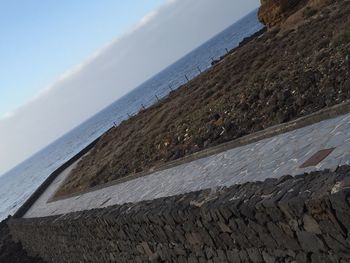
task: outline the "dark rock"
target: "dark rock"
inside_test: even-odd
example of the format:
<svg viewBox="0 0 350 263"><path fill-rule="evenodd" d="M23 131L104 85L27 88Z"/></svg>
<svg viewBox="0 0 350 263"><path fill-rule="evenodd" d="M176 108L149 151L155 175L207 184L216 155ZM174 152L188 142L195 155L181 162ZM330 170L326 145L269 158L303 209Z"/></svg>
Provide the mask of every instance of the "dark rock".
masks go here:
<svg viewBox="0 0 350 263"><path fill-rule="evenodd" d="M222 261L220 262L227 261L226 253L222 250L218 249L220 250L217 250L217 254L219 259Z"/></svg>
<svg viewBox="0 0 350 263"><path fill-rule="evenodd" d="M230 263L239 263L241 262L239 254L239 251L237 250L229 250L225 253L227 254L227 258Z"/></svg>
<svg viewBox="0 0 350 263"><path fill-rule="evenodd" d="M297 232L297 236L300 244L303 250L307 252L315 252L317 253L321 251L325 251L325 248L323 243L315 234L303 231L299 232Z"/></svg>
<svg viewBox="0 0 350 263"><path fill-rule="evenodd" d="M307 233L308 232L316 234L321 234L320 226L319 225L313 217L306 214L305 214L303 218L303 226Z"/></svg>
<svg viewBox="0 0 350 263"><path fill-rule="evenodd" d="M275 257L274 257L270 255L266 252L264 251L262 254L263 258L266 263L275 263L276 260Z"/></svg>
<svg viewBox="0 0 350 263"><path fill-rule="evenodd" d="M294 177L286 176L277 180L267 180L263 182L249 183L221 189L211 194L211 199L203 203L208 194L207 190L132 204L128 204L46 218L14 219L8 223L16 240L21 240L28 251L35 251L48 261L61 262L172 262L265 262L269 263L284 262L288 263L333 262L347 262L350 258L350 248L348 226L349 170L344 167L335 172L329 171L315 172ZM6 249L0 251L0 262L22 262L20 261L5 261L11 258L5 251L9 247L0 242L0 247ZM8 235L5 228L0 227L1 237ZM15 255L10 255L15 259L22 251ZM14 248L19 244L11 243Z"/></svg>
<svg viewBox="0 0 350 263"><path fill-rule="evenodd" d="M284 249L299 250L300 248L298 242L294 239L285 234L285 232L279 227L275 224L271 222L267 224L267 226L274 239L276 240L280 248Z"/></svg>
<svg viewBox="0 0 350 263"><path fill-rule="evenodd" d="M308 263L308 261L307 254L303 252L299 252L296 257L296 261L299 263Z"/></svg>
<svg viewBox="0 0 350 263"><path fill-rule="evenodd" d="M7 219L0 222L0 262L9 263L45 263L41 258L35 257L30 257L27 252L23 248L21 243L17 243L12 240L7 222L11 219L10 218L9 216Z"/></svg>
<svg viewBox="0 0 350 263"><path fill-rule="evenodd" d="M320 253L313 253L311 257L311 262L314 263L333 263L335 262L331 260L330 257L324 254Z"/></svg>
<svg viewBox="0 0 350 263"><path fill-rule="evenodd" d="M261 252L256 248L249 248L248 247L247 252L249 256L249 257L253 263L260 263L264 262L262 256L261 257Z"/></svg>
<svg viewBox="0 0 350 263"><path fill-rule="evenodd" d="M246 263L250 262L250 259L248 253L244 250L243 250L239 252L240 259L242 263Z"/></svg>

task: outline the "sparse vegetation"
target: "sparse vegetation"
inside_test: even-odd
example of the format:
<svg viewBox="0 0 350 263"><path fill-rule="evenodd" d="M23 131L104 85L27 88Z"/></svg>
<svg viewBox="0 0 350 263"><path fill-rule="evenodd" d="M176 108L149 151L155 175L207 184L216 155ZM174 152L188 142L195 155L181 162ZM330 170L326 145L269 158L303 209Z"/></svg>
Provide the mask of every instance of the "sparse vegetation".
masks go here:
<svg viewBox="0 0 350 263"><path fill-rule="evenodd" d="M303 10L303 14L304 18L309 18L317 14L318 12L318 10L312 7L308 6Z"/></svg>
<svg viewBox="0 0 350 263"><path fill-rule="evenodd" d="M349 31L342 31L349 22L350 1L334 1L329 8L329 15L309 20L297 29L278 33L278 29L266 33L262 36L244 45L208 71L172 93L165 99L128 120L104 135L100 141L93 149L78 165L58 193L60 196L80 190L84 190L92 186L118 179L137 172L144 171L209 147L297 118L350 99L350 63L345 60L350 49ZM334 33L342 46L329 45L333 40Z"/></svg>
<svg viewBox="0 0 350 263"><path fill-rule="evenodd" d="M341 33L337 34L335 38L333 43L334 43L335 46L341 45L345 44L350 43L350 24L349 26L345 31L344 29Z"/></svg>

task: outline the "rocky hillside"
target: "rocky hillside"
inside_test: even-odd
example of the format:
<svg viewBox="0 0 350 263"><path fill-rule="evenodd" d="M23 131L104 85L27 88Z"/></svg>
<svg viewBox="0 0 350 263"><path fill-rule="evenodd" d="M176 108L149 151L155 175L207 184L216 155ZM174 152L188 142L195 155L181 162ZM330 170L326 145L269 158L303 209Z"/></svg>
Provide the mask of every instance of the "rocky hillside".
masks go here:
<svg viewBox="0 0 350 263"><path fill-rule="evenodd" d="M306 9L317 9L319 10L330 3L331 3L331 0L261 0L261 7L259 11L259 20L269 28L280 25L296 13Z"/></svg>
<svg viewBox="0 0 350 263"><path fill-rule="evenodd" d="M90 154L83 158L57 194L62 195L85 189L139 172L144 171L209 147L217 145L277 124L283 123L350 99L350 1L335 0L319 9L308 5L296 11L304 1L290 1L264 0L260 14L262 15L269 2L275 5L271 5L272 21L280 21L278 26L272 28L266 33L232 52L212 68L172 93L165 99L121 124L104 135L92 150ZM298 13L298 18L294 24L288 19ZM273 20L279 12L284 14L282 19ZM265 18L269 27L275 23ZM295 3L281 6L277 3ZM294 12L287 20L286 17L290 12Z"/></svg>

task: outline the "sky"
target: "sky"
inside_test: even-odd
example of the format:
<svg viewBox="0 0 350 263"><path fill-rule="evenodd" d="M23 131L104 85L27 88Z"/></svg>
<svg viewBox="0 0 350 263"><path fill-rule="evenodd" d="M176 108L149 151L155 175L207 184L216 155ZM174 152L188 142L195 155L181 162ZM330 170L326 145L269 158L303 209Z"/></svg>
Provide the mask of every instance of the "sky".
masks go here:
<svg viewBox="0 0 350 263"><path fill-rule="evenodd" d="M35 94L55 80L58 76L71 67L80 62L90 54L126 30L133 24L137 23L139 19L162 4L166 0L139 0L135 1L111 0L56 1L52 0L0 0L0 33L2 40L0 44L0 70L1 74L0 83L1 100L0 109L0 117L4 116L28 100Z"/></svg>
<svg viewBox="0 0 350 263"><path fill-rule="evenodd" d="M77 0L46 1L37 0L0 0L0 93L0 175L47 145L131 90L193 49L206 41L258 6L259 0L234 1L230 0Z"/></svg>

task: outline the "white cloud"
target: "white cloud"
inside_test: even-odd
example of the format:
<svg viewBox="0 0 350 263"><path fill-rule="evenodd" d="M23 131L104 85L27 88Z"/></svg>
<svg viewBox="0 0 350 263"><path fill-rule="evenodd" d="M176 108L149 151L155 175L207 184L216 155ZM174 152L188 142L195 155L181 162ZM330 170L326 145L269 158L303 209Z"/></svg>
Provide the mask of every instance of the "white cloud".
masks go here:
<svg viewBox="0 0 350 263"><path fill-rule="evenodd" d="M13 112L7 114L0 119L0 174L25 159L92 115L128 92L135 87L217 33L254 8L258 6L259 0L234 1L230 0L169 0L160 8L146 16L127 32L96 52L88 59L65 73L52 84L41 92L34 98Z"/></svg>
<svg viewBox="0 0 350 263"><path fill-rule="evenodd" d="M4 116L0 116L0 121L3 119L7 119L12 117L14 114L14 112L6 112L2 115Z"/></svg>

